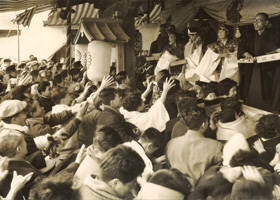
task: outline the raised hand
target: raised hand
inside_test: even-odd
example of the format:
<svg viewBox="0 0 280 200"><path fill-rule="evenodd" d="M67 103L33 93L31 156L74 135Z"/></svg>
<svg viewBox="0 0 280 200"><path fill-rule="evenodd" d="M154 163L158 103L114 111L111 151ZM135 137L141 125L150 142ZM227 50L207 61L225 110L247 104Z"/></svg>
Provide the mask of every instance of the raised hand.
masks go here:
<svg viewBox="0 0 280 200"><path fill-rule="evenodd" d="M108 77L103 77L100 87L101 88L103 89L108 87L112 85L114 82L114 78L111 76L106 76Z"/></svg>
<svg viewBox="0 0 280 200"><path fill-rule="evenodd" d="M11 184L11 188L16 191L18 191L23 188L26 183L32 178L33 172L30 173L24 176L20 175L19 174L18 176L16 171L13 171L13 178Z"/></svg>
<svg viewBox="0 0 280 200"><path fill-rule="evenodd" d="M171 88L175 86L174 81L175 80L169 79L169 81L167 77L163 85L163 91L167 91L168 92Z"/></svg>
<svg viewBox="0 0 280 200"><path fill-rule="evenodd" d="M263 184L265 183L263 178L261 174L256 167L252 166L244 166L242 169L242 173L244 178L247 180L255 181L259 183Z"/></svg>

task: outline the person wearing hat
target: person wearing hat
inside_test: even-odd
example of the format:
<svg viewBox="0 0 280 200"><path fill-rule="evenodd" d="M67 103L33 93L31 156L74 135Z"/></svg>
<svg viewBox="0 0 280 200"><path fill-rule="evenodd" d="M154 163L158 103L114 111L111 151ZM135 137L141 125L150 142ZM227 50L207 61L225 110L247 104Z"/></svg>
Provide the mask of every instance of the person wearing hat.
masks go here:
<svg viewBox="0 0 280 200"><path fill-rule="evenodd" d="M4 72L7 66L8 67L11 63L11 59L7 58L5 60L4 58L3 64L1 66L1 71L3 71Z"/></svg>
<svg viewBox="0 0 280 200"><path fill-rule="evenodd" d="M201 39L200 35L200 31L198 28L194 27L195 28L189 28L188 30L189 42L185 45L184 50L184 57L187 61L187 68L185 72L185 79L189 81L192 81L188 78L191 78L193 75L196 68L200 62L206 50L206 47Z"/></svg>
<svg viewBox="0 0 280 200"><path fill-rule="evenodd" d="M216 42L209 45L207 50L201 61L195 70L195 74L199 76L199 80L206 82L214 81L218 82L226 78L230 78L234 80L239 84L239 71L237 61L237 46L236 42L228 38L229 34L229 30L224 24L220 24L218 28L217 33L218 38Z"/></svg>
<svg viewBox="0 0 280 200"><path fill-rule="evenodd" d="M41 152L37 147L35 142L33 138L27 134L28 130L28 126L26 124L27 115L26 114L27 108L27 104L25 101L13 100L4 100L0 105L0 118L2 121L2 128L16 130L23 134L25 140L27 144L27 151L26 160L27 160L32 164L39 169L40 169L46 166L46 165L43 154Z"/></svg>

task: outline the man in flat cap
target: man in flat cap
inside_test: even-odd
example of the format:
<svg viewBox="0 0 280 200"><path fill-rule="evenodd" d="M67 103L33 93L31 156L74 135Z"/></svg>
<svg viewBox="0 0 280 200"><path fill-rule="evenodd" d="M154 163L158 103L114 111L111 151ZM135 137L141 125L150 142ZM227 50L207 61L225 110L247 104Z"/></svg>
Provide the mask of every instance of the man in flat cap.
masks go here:
<svg viewBox="0 0 280 200"><path fill-rule="evenodd" d="M27 114L26 116L27 104L25 101L13 100L5 100L7 101L3 101L0 105L0 117L2 121L2 128L0 129L0 133L2 129L9 129L16 130L23 134L25 140L27 144L27 150L28 152L25 158L27 160L34 166L39 169L44 168L46 165L43 154L41 152L37 147L35 142L33 138L27 134L28 128L26 124Z"/></svg>

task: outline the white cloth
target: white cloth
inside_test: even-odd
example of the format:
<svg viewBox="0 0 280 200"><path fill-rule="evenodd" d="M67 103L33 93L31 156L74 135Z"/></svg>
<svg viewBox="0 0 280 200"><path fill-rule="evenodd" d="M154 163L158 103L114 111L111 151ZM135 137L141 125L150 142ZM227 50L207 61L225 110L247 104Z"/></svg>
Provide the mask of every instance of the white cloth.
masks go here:
<svg viewBox="0 0 280 200"><path fill-rule="evenodd" d="M193 44L190 40L185 46L184 54L185 60L186 58L188 65L187 63L187 68L185 72L185 79L189 81L194 82L197 80L198 80L198 76L194 76L196 67L198 66L201 60L203 55L202 54L202 44L198 45L198 46L194 51L192 54L191 51L193 47Z"/></svg>
<svg viewBox="0 0 280 200"><path fill-rule="evenodd" d="M178 60L178 57L170 54L168 51L166 51L160 56L162 57L160 57L155 69L154 73L155 75L160 71L164 69L170 70L169 69L171 61L172 62Z"/></svg>
<svg viewBox="0 0 280 200"><path fill-rule="evenodd" d="M131 142L125 142L123 145L127 146L131 148L139 154L143 160L145 164L145 167L143 172L140 177L137 178L137 182L141 185L142 185L154 174L152 162L150 160L147 156L142 146L138 143L132 140Z"/></svg>
<svg viewBox="0 0 280 200"><path fill-rule="evenodd" d="M200 63L199 64L194 72L200 77L200 81L207 82L214 81L218 82L226 78L229 78L235 80L239 85L239 72L237 60L237 55L235 51L235 53L231 53L228 57L225 58L223 63L220 75L215 74L215 71L221 59L217 57L219 57L219 54L214 52L211 48L208 48Z"/></svg>
<svg viewBox="0 0 280 200"><path fill-rule="evenodd" d="M137 111L128 111L121 107L119 111L124 117L125 121L126 121L133 124L139 128L141 132L143 132L147 129L151 127L155 128L161 132L165 130L167 120L168 121L170 120L169 115L164 105L160 99L158 99L147 112L142 113Z"/></svg>
<svg viewBox="0 0 280 200"><path fill-rule="evenodd" d="M244 135L245 138L248 138L256 134L255 133L254 129L255 127L255 122L249 119L248 118L246 115L243 115L239 117L239 118L232 122L223 123L219 121L217 125L217 140L228 140L237 132L243 135Z"/></svg>
<svg viewBox="0 0 280 200"><path fill-rule="evenodd" d="M240 150L242 150L249 151L250 149L248 144L243 134L237 133L237 131L225 145L223 149L223 165L226 166L230 166L230 162L232 158L233 155Z"/></svg>

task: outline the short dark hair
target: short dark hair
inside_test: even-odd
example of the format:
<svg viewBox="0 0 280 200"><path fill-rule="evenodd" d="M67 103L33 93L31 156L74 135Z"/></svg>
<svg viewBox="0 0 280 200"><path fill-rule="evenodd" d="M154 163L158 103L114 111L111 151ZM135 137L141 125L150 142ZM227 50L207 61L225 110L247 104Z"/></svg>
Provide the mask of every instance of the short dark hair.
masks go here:
<svg viewBox="0 0 280 200"><path fill-rule="evenodd" d="M263 12L261 12L256 15L263 15L264 16L264 20L268 20L269 18L268 14Z"/></svg>
<svg viewBox="0 0 280 200"><path fill-rule="evenodd" d="M118 89L112 88L106 88L102 90L99 94L99 96L100 98L103 103L104 104L106 105L110 105L111 100L114 100L116 95L118 94Z"/></svg>
<svg viewBox="0 0 280 200"><path fill-rule="evenodd" d="M136 111L139 106L141 106L142 102L141 96L141 92L139 90L135 89L129 89L125 90L125 95L123 99L123 105L124 109L125 109L129 111Z"/></svg>
<svg viewBox="0 0 280 200"><path fill-rule="evenodd" d="M30 73L30 74L33 78L33 79L38 77L39 75L39 70L32 70Z"/></svg>
<svg viewBox="0 0 280 200"><path fill-rule="evenodd" d="M221 109L222 111L229 108L233 109L238 115L239 115L243 114L242 109L242 103L239 101L238 100L236 97L230 97L223 99L221 102Z"/></svg>
<svg viewBox="0 0 280 200"><path fill-rule="evenodd" d="M44 81L40 83L39 82L37 89L40 94L45 91L48 86L50 86L50 82L48 81Z"/></svg>
<svg viewBox="0 0 280 200"><path fill-rule="evenodd" d="M174 169L169 169L171 170L166 169L163 169L159 170L150 178L148 182L163 186L164 187L177 191L185 195L186 198L190 193L191 191L191 186L184 174L179 171L180 170Z"/></svg>
<svg viewBox="0 0 280 200"><path fill-rule="evenodd" d="M256 125L255 130L257 134L261 137L268 139L275 137L275 136L279 136L280 130L280 118L278 115L274 114L270 114L261 117Z"/></svg>
<svg viewBox="0 0 280 200"><path fill-rule="evenodd" d="M99 150L103 152L107 152L110 149L115 147L123 142L122 139L119 134L115 130L108 126L100 126L102 127L98 127L93 138L93 146L98 148Z"/></svg>
<svg viewBox="0 0 280 200"><path fill-rule="evenodd" d="M109 150L106 155L102 161L100 165L100 178L105 182L109 182L109 181L114 179L115 178L119 179L124 184L132 181L140 175L143 171L145 167L144 161L143 160L138 153L133 150L129 147L122 145L118 145L118 146L114 148Z"/></svg>
<svg viewBox="0 0 280 200"><path fill-rule="evenodd" d="M197 98L196 97L197 92L194 90L185 90L182 89L178 90L175 94L175 101L177 105L178 103L181 99L189 97L193 98Z"/></svg>
<svg viewBox="0 0 280 200"><path fill-rule="evenodd" d="M187 115L183 116L183 119L187 127L192 130L198 130L201 126L207 119L207 116L204 108L198 107L196 107L188 112Z"/></svg>
<svg viewBox="0 0 280 200"><path fill-rule="evenodd" d="M55 75L53 80L53 84L56 86L61 83L63 82L63 78L62 74L58 74L56 75Z"/></svg>
<svg viewBox="0 0 280 200"><path fill-rule="evenodd" d="M124 71L119 71L121 72L117 73L116 78L115 76L116 81L118 84L122 84L125 80L127 76L127 73Z"/></svg>
<svg viewBox="0 0 280 200"><path fill-rule="evenodd" d="M16 71L16 65L14 64L9 66L6 68L6 73L9 74L14 71Z"/></svg>
<svg viewBox="0 0 280 200"><path fill-rule="evenodd" d="M178 111L181 117L184 117L188 115L189 111L195 109L197 106L197 100L195 98L189 97L188 97L181 99L178 103L177 108L178 106Z"/></svg>
<svg viewBox="0 0 280 200"><path fill-rule="evenodd" d="M73 187L73 181L72 177L68 176L62 178L62 176L52 176L48 177L41 177L36 180L36 184L34 184L30 191L29 198L31 200L43 199L46 200L53 200L66 199L77 200L81 199L81 196L79 191L80 190Z"/></svg>
<svg viewBox="0 0 280 200"><path fill-rule="evenodd" d="M219 82L218 87L219 95L221 96L225 95L229 95L229 93L230 89L237 86L237 82L229 78L226 78Z"/></svg>
<svg viewBox="0 0 280 200"><path fill-rule="evenodd" d="M140 139L144 141L145 142L150 142L152 143L154 147L156 147L160 148L163 144L163 137L161 133L161 132L156 129L151 127L151 128L146 129L140 137Z"/></svg>
<svg viewBox="0 0 280 200"><path fill-rule="evenodd" d="M239 150L233 155L230 161L230 166L232 167L236 167L240 166L242 167L246 165L254 166L258 166L259 161L258 154L255 153L251 151L241 150Z"/></svg>
<svg viewBox="0 0 280 200"><path fill-rule="evenodd" d="M227 109L226 109L222 111L221 111L214 116L214 121L221 121L222 123L226 123L235 121L236 119L235 114L236 114L234 110L229 108Z"/></svg>
<svg viewBox="0 0 280 200"><path fill-rule="evenodd" d="M214 93L217 97L218 95L218 83L213 81L212 82L205 84L203 88L201 90L202 93L204 98L206 98L210 93Z"/></svg>

